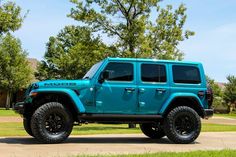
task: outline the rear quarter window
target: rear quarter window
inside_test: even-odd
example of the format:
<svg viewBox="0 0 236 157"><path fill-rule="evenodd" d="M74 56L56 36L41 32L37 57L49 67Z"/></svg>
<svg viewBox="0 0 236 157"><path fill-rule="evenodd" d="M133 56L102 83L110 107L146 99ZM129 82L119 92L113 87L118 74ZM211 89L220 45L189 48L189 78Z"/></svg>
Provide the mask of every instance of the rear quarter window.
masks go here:
<svg viewBox="0 0 236 157"><path fill-rule="evenodd" d="M174 83L178 83L193 84L197 84L201 83L201 79L200 75L199 68L194 66L187 66L177 65L173 65L172 67L173 75L173 79Z"/></svg>

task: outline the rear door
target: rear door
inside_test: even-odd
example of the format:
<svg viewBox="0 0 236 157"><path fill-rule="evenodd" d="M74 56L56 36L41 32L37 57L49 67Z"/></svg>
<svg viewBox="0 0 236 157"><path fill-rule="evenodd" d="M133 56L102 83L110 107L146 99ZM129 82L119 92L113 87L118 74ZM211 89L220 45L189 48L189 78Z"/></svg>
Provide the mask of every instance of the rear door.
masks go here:
<svg viewBox="0 0 236 157"><path fill-rule="evenodd" d="M167 99L169 95L169 86L167 76L168 76L168 72L167 68L168 68L167 64L157 63L148 62L146 63L137 63L139 68L138 87L139 92L138 97L138 114L158 114L163 104Z"/></svg>
<svg viewBox="0 0 236 157"><path fill-rule="evenodd" d="M206 86L205 75L204 77L204 72L201 73L200 70L201 68L199 64L174 64L170 66L172 70L173 79L171 82L171 93L189 93L194 94L199 97L203 104L206 99L205 98L205 94L207 90Z"/></svg>

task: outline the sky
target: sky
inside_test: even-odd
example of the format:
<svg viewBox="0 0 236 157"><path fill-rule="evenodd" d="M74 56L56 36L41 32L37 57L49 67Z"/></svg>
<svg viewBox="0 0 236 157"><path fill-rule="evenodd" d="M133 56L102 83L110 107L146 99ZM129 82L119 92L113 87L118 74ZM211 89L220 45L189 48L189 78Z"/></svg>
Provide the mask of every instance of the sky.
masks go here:
<svg viewBox="0 0 236 157"><path fill-rule="evenodd" d="M205 73L216 81L221 82L227 82L226 77L228 75L236 75L236 0L206 0L202 1L192 0L165 0L159 4L164 8L168 3L176 7L182 3L186 5L187 9L187 20L185 25L185 29L193 30L196 34L193 37L180 43L179 47L185 54L184 60L202 62L205 70ZM70 13L70 10L74 5L67 0L14 0L22 9L23 13L29 12L23 24L22 28L14 33L21 41L24 49L28 52L30 58L35 58L42 61L45 52L46 44L50 36L55 36L64 26L73 24L78 25L80 23L66 16ZM104 37L104 42L109 42L111 39ZM156 18L153 14L151 18Z"/></svg>

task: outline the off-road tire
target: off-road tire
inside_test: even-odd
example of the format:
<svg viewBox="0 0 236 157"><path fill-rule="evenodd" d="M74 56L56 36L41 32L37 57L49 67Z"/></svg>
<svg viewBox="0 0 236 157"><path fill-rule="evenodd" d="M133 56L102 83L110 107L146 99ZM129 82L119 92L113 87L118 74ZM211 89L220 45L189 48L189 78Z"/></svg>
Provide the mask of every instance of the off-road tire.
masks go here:
<svg viewBox="0 0 236 157"><path fill-rule="evenodd" d="M31 129L31 117L27 118L29 117L26 118L25 116L23 119L23 125L25 130L30 136L34 137L34 136Z"/></svg>
<svg viewBox="0 0 236 157"><path fill-rule="evenodd" d="M142 123L144 124L140 124L140 128L141 130L144 134L152 139L159 139L165 136L165 133L162 127L158 122L158 124L146 123Z"/></svg>
<svg viewBox="0 0 236 157"><path fill-rule="evenodd" d="M32 116L31 123L31 127L33 134L37 140L43 143L47 143L49 144L54 143L58 143L62 142L67 139L71 132L73 127L73 119L70 112L69 111L66 107L61 104L57 102L50 102L43 105L36 110ZM55 129L57 129L59 125L61 125L60 130L61 131L55 132L51 132L51 128L48 128L48 124ZM57 124L58 118L63 122L59 122L62 124ZM54 117L53 119L51 118Z"/></svg>
<svg viewBox="0 0 236 157"><path fill-rule="evenodd" d="M201 121L199 116L195 110L189 107L185 106L180 106L173 109L168 113L167 117L165 117L164 122L164 129L165 133L169 139L175 143L182 144L186 144L191 143L199 136L201 129ZM185 134L187 135L182 135L181 131L186 132L188 132L183 130L188 130L189 133ZM178 128L182 128L181 127L185 129L178 129Z"/></svg>

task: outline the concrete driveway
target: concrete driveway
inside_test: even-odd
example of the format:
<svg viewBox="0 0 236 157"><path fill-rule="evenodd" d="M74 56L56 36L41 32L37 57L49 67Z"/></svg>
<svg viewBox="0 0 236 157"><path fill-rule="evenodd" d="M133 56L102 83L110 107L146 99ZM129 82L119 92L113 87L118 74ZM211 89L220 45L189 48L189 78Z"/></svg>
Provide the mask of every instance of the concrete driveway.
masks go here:
<svg viewBox="0 0 236 157"><path fill-rule="evenodd" d="M5 157L45 157L54 156L67 157L73 155L85 154L87 155L94 154L92 155L101 154L126 154L130 153L134 154L152 152L161 152L165 151L172 152L177 152L197 150L209 150L232 149L236 149L236 132L203 132L198 138L195 143L182 145L180 144L173 144L166 138L159 140L153 140L148 138L141 134L121 135L97 135L75 136L71 136L65 143L59 144L47 145L49 144L39 144L35 139L28 137L6 137L0 138L0 156Z"/></svg>

